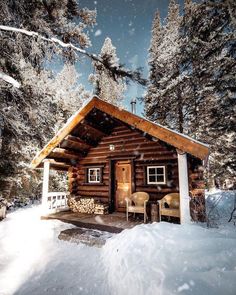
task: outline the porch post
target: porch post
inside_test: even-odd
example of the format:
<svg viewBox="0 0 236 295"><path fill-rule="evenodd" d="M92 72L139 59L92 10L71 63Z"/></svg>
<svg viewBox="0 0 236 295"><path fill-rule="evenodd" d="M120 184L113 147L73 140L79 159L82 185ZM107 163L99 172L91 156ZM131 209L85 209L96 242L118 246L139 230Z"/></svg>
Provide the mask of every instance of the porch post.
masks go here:
<svg viewBox="0 0 236 295"><path fill-rule="evenodd" d="M49 187L49 176L50 166L50 162L46 160L44 162L43 179L42 196L42 203L43 209L47 210L47 198Z"/></svg>
<svg viewBox="0 0 236 295"><path fill-rule="evenodd" d="M191 222L189 196L188 172L187 159L187 154L179 150L177 150L178 158L178 165L179 183L180 203L180 217L181 224L185 224Z"/></svg>

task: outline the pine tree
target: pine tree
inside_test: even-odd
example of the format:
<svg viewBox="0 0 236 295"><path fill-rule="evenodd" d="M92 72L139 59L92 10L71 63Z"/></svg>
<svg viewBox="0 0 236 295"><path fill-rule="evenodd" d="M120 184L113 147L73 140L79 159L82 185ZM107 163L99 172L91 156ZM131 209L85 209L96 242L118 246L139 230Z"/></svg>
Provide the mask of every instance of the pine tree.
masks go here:
<svg viewBox="0 0 236 295"><path fill-rule="evenodd" d="M153 101L152 112L146 110L149 117L195 138L209 143L211 147L210 168L210 174L223 180L228 179L233 181L236 169L235 156L236 145L235 122L235 92L236 78L235 71L236 57L235 19L234 12L236 8L233 1L205 1L201 3L194 3L190 0L186 0L182 20L178 23L177 10L173 1L171 1L163 40L160 46L157 62L165 65L162 74L162 78L158 80L157 88L153 90L157 92L157 104Z"/></svg>
<svg viewBox="0 0 236 295"><path fill-rule="evenodd" d="M124 92L126 88L125 80L121 78L112 74L104 65L99 62L93 62L94 70L94 74L89 75L89 81L94 85L95 89L95 94L99 96L100 98L113 104L120 105L121 107L123 100L124 96ZM116 48L114 47L110 38L106 38L103 45L99 56L105 64L108 64L114 67L119 67L119 60L116 54Z"/></svg>
<svg viewBox="0 0 236 295"><path fill-rule="evenodd" d="M158 82L160 79L162 75L161 76L161 71L162 65L160 64L158 59L160 54L159 47L160 47L163 36L162 28L161 23L159 11L157 10L155 14L152 26L152 33L151 42L149 50L149 58L148 62L150 70L149 71L149 80L147 88L147 92L145 96L145 113L153 120L155 120L156 110L158 108L157 97Z"/></svg>
<svg viewBox="0 0 236 295"><path fill-rule="evenodd" d="M211 153L210 164L211 174L216 178L220 178L221 182L227 179L232 179L235 177L236 165L235 153L236 147L236 139L235 124L236 120L235 111L235 96L236 90L235 86L236 78L234 68L236 64L236 57L235 53L236 47L236 40L234 19L231 13L235 7L234 2L216 1L210 3L206 1L193 7L193 12L188 20L186 24L186 37L188 40L188 52L186 56L188 63L192 65L191 82L194 86L194 108L189 120L191 133L194 133L197 138L207 142L211 145Z"/></svg>
<svg viewBox="0 0 236 295"><path fill-rule="evenodd" d="M169 10L165 26L161 27L159 14L157 13L154 19L152 31L152 38L149 53L150 77L150 82L145 100L146 115L151 119L169 127L175 128L178 123L179 127L179 131L182 131L182 120L175 116L182 110L177 103L176 95L177 97L179 94L179 89L175 86L180 82L177 80L170 83L172 72L175 71L179 72L178 65L178 56L180 44L179 43L179 27L181 20L179 13L179 5L173 0L171 0L169 6ZM181 111L180 114L182 116Z"/></svg>
<svg viewBox="0 0 236 295"><path fill-rule="evenodd" d="M54 133L56 128L66 120L73 110L66 108L62 101L65 97L59 92L62 90L69 91L66 96L71 98L76 109L81 105L85 92L79 84L68 81L67 86L65 76L69 72L64 69L61 79L49 71L45 67L55 55L69 62L73 62L76 58L73 52L68 48L58 49L50 43L43 42L37 37L30 37L20 34L0 31L0 49L1 53L0 66L2 72L18 81L22 87L17 88L1 79L0 80L1 93L0 98L0 139L1 143L0 154L0 183L1 193L6 196L19 195L23 188L25 197L28 194L32 195L37 187L37 172L29 171L28 166L35 152L42 147ZM76 0L49 1L23 0L10 1L2 0L0 14L2 24L37 32L46 37L56 37L66 42L72 42L83 49L91 44L87 30L96 23L96 11L80 8ZM32 182L28 190L24 188L25 178ZM60 79L60 87L58 83Z"/></svg>

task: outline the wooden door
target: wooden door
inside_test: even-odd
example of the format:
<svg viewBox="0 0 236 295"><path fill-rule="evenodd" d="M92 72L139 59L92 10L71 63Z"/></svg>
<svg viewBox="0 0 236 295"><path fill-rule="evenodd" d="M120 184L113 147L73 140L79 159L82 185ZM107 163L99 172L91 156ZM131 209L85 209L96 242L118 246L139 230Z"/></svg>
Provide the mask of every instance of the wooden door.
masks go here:
<svg viewBox="0 0 236 295"><path fill-rule="evenodd" d="M125 211L126 205L126 203L125 198L130 196L131 194L131 164L129 161L123 162L125 161L117 161L115 167L115 201L116 211Z"/></svg>

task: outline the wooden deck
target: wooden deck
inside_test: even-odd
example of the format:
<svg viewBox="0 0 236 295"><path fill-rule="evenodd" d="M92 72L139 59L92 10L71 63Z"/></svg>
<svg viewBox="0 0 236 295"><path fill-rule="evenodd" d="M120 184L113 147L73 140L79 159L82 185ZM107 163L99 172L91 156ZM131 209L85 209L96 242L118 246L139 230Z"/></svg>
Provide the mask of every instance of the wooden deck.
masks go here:
<svg viewBox="0 0 236 295"><path fill-rule="evenodd" d="M46 215L41 217L41 219L46 220L55 219L59 220L63 222L69 223L79 227L86 228L95 229L109 232L114 233L118 233L125 229L128 229L143 223L143 220L135 220L131 218L127 223L126 219L126 215L123 213L116 213L105 215L84 214L80 213L75 213L71 211L63 211L65 212L60 212Z"/></svg>

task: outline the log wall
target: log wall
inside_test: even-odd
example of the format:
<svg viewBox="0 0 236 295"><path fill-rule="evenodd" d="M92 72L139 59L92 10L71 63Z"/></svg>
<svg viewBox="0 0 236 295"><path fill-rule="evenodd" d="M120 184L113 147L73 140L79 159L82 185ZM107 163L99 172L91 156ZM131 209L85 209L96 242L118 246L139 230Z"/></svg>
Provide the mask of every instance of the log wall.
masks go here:
<svg viewBox="0 0 236 295"><path fill-rule="evenodd" d="M76 195L94 197L101 200L101 201L108 202L109 194L109 158L122 157L133 157L134 173L135 171L134 182L135 191L145 191L149 193L152 201L160 199L166 194L172 192L178 192L178 173L177 154L175 148L168 145L160 141L156 140L155 141L136 130L131 129L126 126L115 127L110 136L104 136L96 148L94 147L90 149L86 157L79 161L77 167L72 168L73 171L70 172L70 192ZM149 165L165 165L166 167L167 185L150 185L146 183L146 167ZM101 184L90 184L86 182L86 168L100 165L102 165L103 176ZM111 144L115 145L115 150L110 152L109 147L110 143Z"/></svg>

